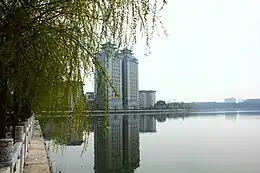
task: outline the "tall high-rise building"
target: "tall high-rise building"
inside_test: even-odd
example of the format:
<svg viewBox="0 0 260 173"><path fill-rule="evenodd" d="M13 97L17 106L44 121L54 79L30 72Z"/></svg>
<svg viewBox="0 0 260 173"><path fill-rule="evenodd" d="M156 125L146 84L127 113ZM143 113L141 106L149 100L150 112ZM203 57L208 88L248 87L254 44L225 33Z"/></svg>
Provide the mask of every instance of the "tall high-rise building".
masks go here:
<svg viewBox="0 0 260 173"><path fill-rule="evenodd" d="M138 70L138 61L133 55L132 51L128 49L122 49L118 54L115 45L110 43L105 43L107 44L103 44L101 51L98 55L98 59L103 69L96 68L95 79L95 99L98 104L96 107L98 109L105 109L107 105L109 109L139 109L139 101ZM104 72L106 73L110 80L113 87L111 87L105 77Z"/></svg>
<svg viewBox="0 0 260 173"><path fill-rule="evenodd" d="M99 109L105 109L107 105L109 109L121 109L122 107L122 96L123 98L122 89L122 62L120 58L117 53L115 44L109 42L107 43L102 45L102 48L98 55L98 59L103 70L98 67L96 67L95 78L95 86L94 90L95 94L95 98L97 103L96 107ZM104 75L104 71L105 72L108 78ZM109 80L110 82L107 81Z"/></svg>
<svg viewBox="0 0 260 173"><path fill-rule="evenodd" d="M120 51L120 55L119 55L122 60L122 81L123 101L123 108L126 109L135 109L139 108L139 94L138 89L139 91L138 80L138 61L133 55L132 51L128 49L124 49Z"/></svg>

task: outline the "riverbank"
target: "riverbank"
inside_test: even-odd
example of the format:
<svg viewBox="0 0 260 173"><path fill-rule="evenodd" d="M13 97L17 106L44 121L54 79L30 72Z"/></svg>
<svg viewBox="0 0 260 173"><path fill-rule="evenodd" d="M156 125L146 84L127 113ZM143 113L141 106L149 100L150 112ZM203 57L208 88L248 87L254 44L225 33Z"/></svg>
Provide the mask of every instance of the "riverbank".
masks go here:
<svg viewBox="0 0 260 173"><path fill-rule="evenodd" d="M84 112L86 117L91 116L104 116L105 114L112 115L116 114L117 115L130 115L134 114L139 115L155 115L172 114L187 113L188 111L189 110L181 109L151 109L147 110L141 109L130 109L126 110L122 109L118 109L116 110L106 110L108 111L102 110L92 110L86 111ZM45 117L49 117L47 116L54 117L66 117L68 116L63 116L65 112L66 113L70 113L67 111L61 112L63 111L49 112L43 111L37 115L38 118ZM69 114L72 115L72 113Z"/></svg>
<svg viewBox="0 0 260 173"><path fill-rule="evenodd" d="M36 121L34 127L33 134L31 142L29 149L28 157L25 160L24 173L51 173L50 168L48 162L47 153L45 147L41 129L39 124L38 121Z"/></svg>

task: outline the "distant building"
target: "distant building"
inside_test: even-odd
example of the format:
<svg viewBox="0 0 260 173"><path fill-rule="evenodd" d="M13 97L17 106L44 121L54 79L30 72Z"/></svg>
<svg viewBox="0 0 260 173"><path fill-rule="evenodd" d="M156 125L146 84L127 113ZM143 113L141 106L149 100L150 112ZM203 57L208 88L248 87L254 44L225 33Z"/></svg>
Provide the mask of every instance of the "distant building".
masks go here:
<svg viewBox="0 0 260 173"><path fill-rule="evenodd" d="M91 101L95 99L94 94L94 92L86 92L86 96L87 100Z"/></svg>
<svg viewBox="0 0 260 173"><path fill-rule="evenodd" d="M120 53L120 59L122 59L122 83L123 103L123 108L126 109L137 109L139 106L139 96L138 89L139 91L138 82L138 61L133 55L131 50L127 49L123 49Z"/></svg>
<svg viewBox="0 0 260 173"><path fill-rule="evenodd" d="M247 99L243 101L243 103L247 103L256 104L260 104L260 99L258 98L254 99Z"/></svg>
<svg viewBox="0 0 260 173"><path fill-rule="evenodd" d="M165 104L167 103L163 100L158 100L160 101L157 101L154 107L157 109L166 109L170 106L167 104Z"/></svg>
<svg viewBox="0 0 260 173"><path fill-rule="evenodd" d="M86 100L87 100L86 104L86 108L89 110L95 109L95 107L96 105L94 92L86 92Z"/></svg>
<svg viewBox="0 0 260 173"><path fill-rule="evenodd" d="M152 90L139 90L139 103L140 109L142 109L149 108L154 106L156 101L156 91Z"/></svg>
<svg viewBox="0 0 260 173"><path fill-rule="evenodd" d="M122 90L122 63L120 58L116 50L116 45L113 44L108 42L108 43L102 45L102 48L98 55L98 59L104 71L103 71L98 67L96 67L95 75L95 86L94 90L95 94L95 98L98 105L97 104L97 109L105 109L108 104L108 109L122 109L122 95L123 97ZM102 72L105 72L108 77L108 80L106 79L104 73ZM112 83L112 85L114 88L110 87ZM108 81L109 79L111 83L110 82L110 85Z"/></svg>
<svg viewBox="0 0 260 173"><path fill-rule="evenodd" d="M236 98L232 97L230 98L228 98L224 99L224 102L227 103L236 103L237 102Z"/></svg>
<svg viewBox="0 0 260 173"><path fill-rule="evenodd" d="M173 103L168 103L167 106L168 109L183 109L184 107L184 103L182 102L171 102Z"/></svg>
<svg viewBox="0 0 260 173"><path fill-rule="evenodd" d="M237 100L238 103L242 103L244 100L245 99L239 98Z"/></svg>

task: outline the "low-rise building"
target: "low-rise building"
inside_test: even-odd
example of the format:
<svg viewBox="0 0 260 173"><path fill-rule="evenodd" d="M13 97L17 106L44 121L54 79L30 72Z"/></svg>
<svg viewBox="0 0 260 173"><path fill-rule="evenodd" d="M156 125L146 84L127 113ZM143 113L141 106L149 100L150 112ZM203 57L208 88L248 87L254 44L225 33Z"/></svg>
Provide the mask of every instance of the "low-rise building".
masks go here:
<svg viewBox="0 0 260 173"><path fill-rule="evenodd" d="M153 108L155 104L156 100L156 91L152 90L139 90L139 105L140 109Z"/></svg>
<svg viewBox="0 0 260 173"><path fill-rule="evenodd" d="M94 94L94 92L86 92L86 99L90 101L93 101L95 99Z"/></svg>
<svg viewBox="0 0 260 173"><path fill-rule="evenodd" d="M256 104L260 104L260 99L258 98L254 99L247 99L242 102L244 103Z"/></svg>
<svg viewBox="0 0 260 173"><path fill-rule="evenodd" d="M161 100L160 100L158 101L157 101L154 107L157 109L167 109L168 107L168 106L165 101Z"/></svg>

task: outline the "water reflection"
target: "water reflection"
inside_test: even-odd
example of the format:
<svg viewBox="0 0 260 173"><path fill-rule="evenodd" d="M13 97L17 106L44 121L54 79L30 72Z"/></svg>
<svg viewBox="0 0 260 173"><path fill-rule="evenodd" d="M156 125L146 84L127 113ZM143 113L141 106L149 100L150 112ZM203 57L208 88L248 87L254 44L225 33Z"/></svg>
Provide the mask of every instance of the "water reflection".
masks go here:
<svg viewBox="0 0 260 173"><path fill-rule="evenodd" d="M81 145L83 142L83 135L87 128L85 123L84 120L75 122L76 123L71 122L71 119L67 118L51 118L53 119L44 120L40 120L41 122L41 126L43 129L43 133L45 140L55 140L56 145L57 144L71 146Z"/></svg>
<svg viewBox="0 0 260 173"><path fill-rule="evenodd" d="M238 120L239 114L239 112L235 112L231 113L232 112L228 113L225 113L225 119L228 120L234 121L234 122Z"/></svg>
<svg viewBox="0 0 260 173"><path fill-rule="evenodd" d="M153 115L111 115L106 118L101 116L92 117L92 119L84 119L79 126L89 130L90 133L81 131L80 128L70 125L70 120L53 119L47 122L44 131L45 137L48 141L52 135L59 136L65 132L68 137L66 150L63 155L58 151L51 152L50 156L56 163L58 173L83 173L87 172L98 173L119 173L175 172L191 173L196 172L229 173L241 173L248 172L257 173L260 169L258 162L260 159L260 150L258 149L260 144L260 125L260 114L239 112L222 112L220 113L211 113L178 115L164 114L155 116ZM84 143L82 143L84 137L83 133L89 137L88 149L81 158L80 154ZM55 140L60 144L64 145L63 140Z"/></svg>
<svg viewBox="0 0 260 173"><path fill-rule="evenodd" d="M156 117L147 115L148 116L132 115L125 116L119 115L111 115L107 117L96 116L98 117L92 117L90 131L94 133L94 169L93 167L95 173L118 172L135 172L134 170L140 166L140 138L139 133L153 133L157 132L156 125ZM46 122L46 125L44 125L44 136L46 140L51 140L51 136L55 135L57 139L60 133L64 132L69 134L67 139L66 146L81 146L83 143L83 132L76 131L77 133L72 132L69 124L67 120L62 122L58 119L53 119ZM58 139L58 144L66 144L62 140ZM59 168L57 172L62 172L63 168ZM69 167L67 164L65 168ZM66 126L63 124L67 124Z"/></svg>
<svg viewBox="0 0 260 173"><path fill-rule="evenodd" d="M96 173L111 172L134 172L134 170L140 166L140 141L139 132L145 133L152 132L150 133L156 132L156 119L152 116L144 116L134 115L124 116L112 115L107 118L101 117L93 117L94 141L94 169ZM104 126L106 123L108 120L108 127Z"/></svg>
<svg viewBox="0 0 260 173"><path fill-rule="evenodd" d="M130 116L108 116L108 125L107 129L104 125L106 123L106 119L102 117L95 117L93 125L94 127L94 167L95 173L111 172L132 172L139 166L140 158L140 151L139 147L140 143L139 134L139 116L132 115Z"/></svg>
<svg viewBox="0 0 260 173"><path fill-rule="evenodd" d="M154 116L139 116L139 123L140 127L139 131L145 133L150 132L152 133L157 131L156 128L156 120Z"/></svg>

